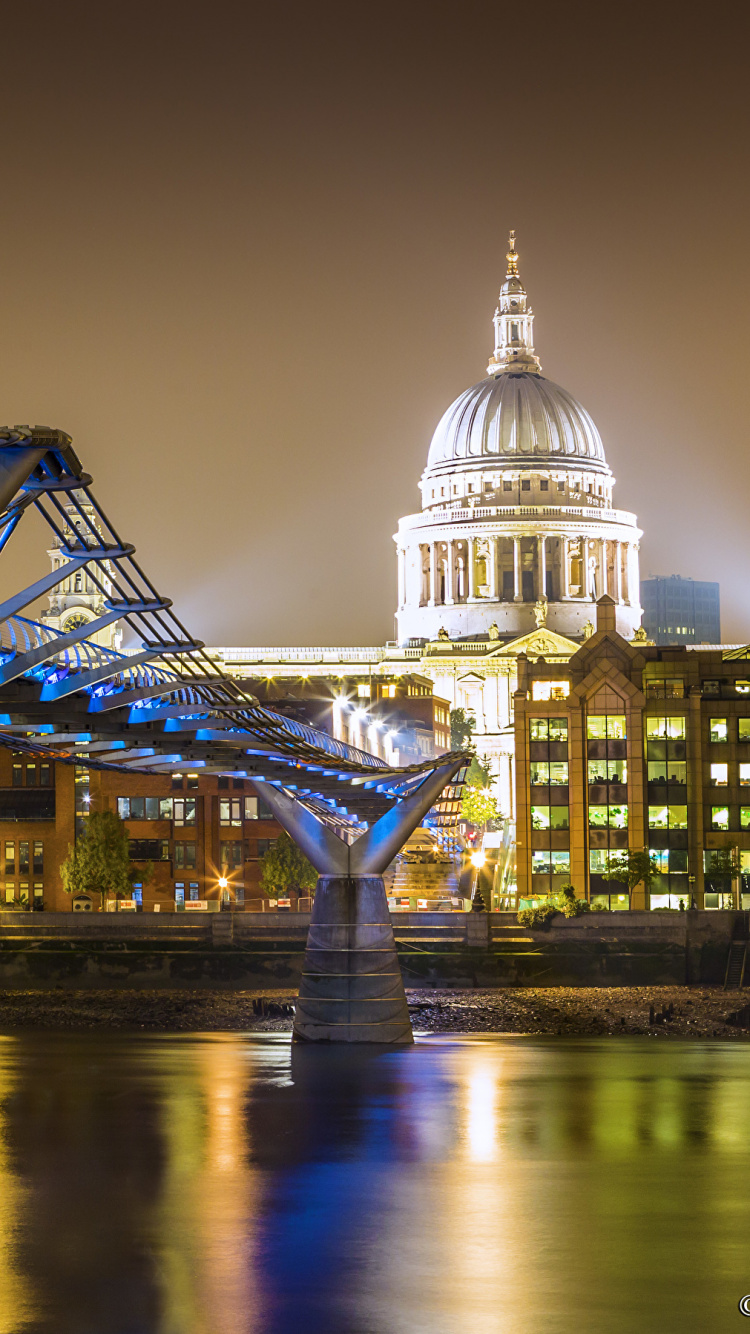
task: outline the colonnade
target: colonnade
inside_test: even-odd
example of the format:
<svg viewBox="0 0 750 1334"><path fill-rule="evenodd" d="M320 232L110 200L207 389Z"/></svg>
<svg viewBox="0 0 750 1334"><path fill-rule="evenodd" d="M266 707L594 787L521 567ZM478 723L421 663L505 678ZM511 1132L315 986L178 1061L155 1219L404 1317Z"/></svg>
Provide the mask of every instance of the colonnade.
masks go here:
<svg viewBox="0 0 750 1334"><path fill-rule="evenodd" d="M607 593L619 604L639 603L637 544L616 538L576 536L540 533L532 535L469 537L419 543L418 549L399 549L399 605L435 606L488 601L533 602L545 595L550 601L572 600L591 601Z"/></svg>

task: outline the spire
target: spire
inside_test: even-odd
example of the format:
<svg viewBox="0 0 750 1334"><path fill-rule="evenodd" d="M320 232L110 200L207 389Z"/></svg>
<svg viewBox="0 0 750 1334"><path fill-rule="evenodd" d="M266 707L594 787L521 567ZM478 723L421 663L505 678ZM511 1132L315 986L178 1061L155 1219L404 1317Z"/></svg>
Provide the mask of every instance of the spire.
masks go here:
<svg viewBox="0 0 750 1334"><path fill-rule="evenodd" d="M508 264L505 280L500 290L499 300L493 321L495 330L495 350L487 368L488 375L497 375L504 372L512 371L541 374L541 367L533 346L533 312L527 305L527 295L518 273L519 256L516 247L515 231L511 230L509 236L509 247L506 257Z"/></svg>

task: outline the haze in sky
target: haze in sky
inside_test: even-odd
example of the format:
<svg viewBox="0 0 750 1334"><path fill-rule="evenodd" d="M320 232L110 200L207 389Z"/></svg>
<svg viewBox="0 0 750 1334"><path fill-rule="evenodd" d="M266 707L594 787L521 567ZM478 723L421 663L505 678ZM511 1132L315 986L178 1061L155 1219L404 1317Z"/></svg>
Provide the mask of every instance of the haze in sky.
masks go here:
<svg viewBox="0 0 750 1334"><path fill-rule="evenodd" d="M5 198L0 213L0 420L58 425L71 434L101 502L184 621L208 644L377 644L392 636L397 582L393 534L399 517L419 507L418 483L433 430L449 401L484 375L509 228L515 227L543 372L581 400L601 430L620 508L636 510L642 528L641 573L679 574L721 582L724 641L750 641L750 451L748 447L748 6L741 4L537 4L336 3L40 3L2 8L5 87L0 139ZM2 590L47 571L46 538L26 519L0 564Z"/></svg>

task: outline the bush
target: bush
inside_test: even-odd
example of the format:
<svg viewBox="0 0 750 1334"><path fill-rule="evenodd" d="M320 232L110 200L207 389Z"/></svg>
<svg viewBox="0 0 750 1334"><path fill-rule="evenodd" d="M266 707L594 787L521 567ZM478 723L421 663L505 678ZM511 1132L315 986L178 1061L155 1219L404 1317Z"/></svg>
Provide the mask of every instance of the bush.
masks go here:
<svg viewBox="0 0 750 1334"><path fill-rule="evenodd" d="M570 884L565 884L557 894L553 895L536 907L519 911L517 919L520 925L530 928L545 929L556 914L561 913L567 918L574 918L590 911L588 900L578 898L574 887Z"/></svg>

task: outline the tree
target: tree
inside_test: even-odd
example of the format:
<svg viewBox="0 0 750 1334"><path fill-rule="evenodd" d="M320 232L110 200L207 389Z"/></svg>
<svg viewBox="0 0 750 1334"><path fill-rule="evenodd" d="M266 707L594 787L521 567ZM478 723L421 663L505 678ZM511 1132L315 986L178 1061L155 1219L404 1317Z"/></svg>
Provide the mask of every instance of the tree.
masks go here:
<svg viewBox="0 0 750 1334"><path fill-rule="evenodd" d="M490 788L492 784L492 776L489 767L482 764L475 754L467 771L466 782L468 786L484 789Z"/></svg>
<svg viewBox="0 0 750 1334"><path fill-rule="evenodd" d="M499 819L499 810L496 798L485 787L471 786L464 787L461 810L461 818L476 826L485 829L490 820Z"/></svg>
<svg viewBox="0 0 750 1334"><path fill-rule="evenodd" d="M261 884L264 890L275 897L280 891L313 889L317 880L317 873L309 861L288 833L283 831L261 859Z"/></svg>
<svg viewBox="0 0 750 1334"><path fill-rule="evenodd" d="M733 879L739 874L739 861L736 848L721 848L713 851L710 857L706 873L712 878Z"/></svg>
<svg viewBox="0 0 750 1334"><path fill-rule="evenodd" d="M68 856L59 868L64 890L72 895L85 894L100 894L103 906L105 897L121 898L130 897L134 881L147 882L153 873L153 866L150 862L143 869L132 866L129 856L129 841L127 827L117 814L109 810L89 815L86 831L74 846L70 846Z"/></svg>
<svg viewBox="0 0 750 1334"><path fill-rule="evenodd" d="M610 855L607 860L607 867L602 879L624 883L631 892L639 883L643 883L645 889L648 893L655 878L659 873L658 864L646 849L630 850L625 853Z"/></svg>
<svg viewBox="0 0 750 1334"><path fill-rule="evenodd" d="M469 751L473 753L475 748L472 742L472 734L476 726L476 721L473 715L462 708L453 708L449 713L451 744L451 751Z"/></svg>

